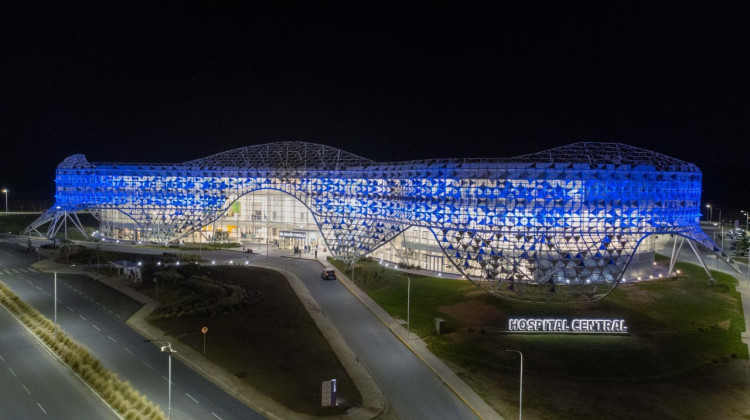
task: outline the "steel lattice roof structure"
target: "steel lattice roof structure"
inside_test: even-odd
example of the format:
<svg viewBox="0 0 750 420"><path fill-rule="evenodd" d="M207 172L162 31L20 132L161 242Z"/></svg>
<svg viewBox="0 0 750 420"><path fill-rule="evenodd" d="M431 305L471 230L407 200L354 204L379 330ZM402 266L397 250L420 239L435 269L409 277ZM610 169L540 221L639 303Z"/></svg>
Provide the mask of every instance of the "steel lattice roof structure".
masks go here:
<svg viewBox="0 0 750 420"><path fill-rule="evenodd" d="M278 190L297 198L309 208L327 245L335 256L351 263L385 244L411 226L429 228L451 262L471 280L495 295L510 299L536 301L577 301L583 296L591 300L605 295L617 285L642 239L653 234L679 234L716 252L718 248L699 227L701 173L695 165L647 150L616 143L577 143L523 156L493 159L434 159L397 162L376 162L329 146L303 142L278 142L245 147L178 164L90 163L81 154L68 157L56 168L56 204L26 229L33 232L48 222L47 237L56 234L61 219L86 209L96 215L103 209L116 209L131 218L145 240L162 243L182 238L219 218L240 196L259 190Z"/></svg>

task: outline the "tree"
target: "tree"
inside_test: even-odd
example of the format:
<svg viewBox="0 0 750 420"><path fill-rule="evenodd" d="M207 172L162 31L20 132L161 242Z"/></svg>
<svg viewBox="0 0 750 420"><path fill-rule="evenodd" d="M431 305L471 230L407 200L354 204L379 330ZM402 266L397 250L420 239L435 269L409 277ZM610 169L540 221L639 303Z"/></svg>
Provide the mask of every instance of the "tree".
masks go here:
<svg viewBox="0 0 750 420"><path fill-rule="evenodd" d="M750 237L748 237L747 233L743 231L735 246L735 248L740 255L744 255L750 252Z"/></svg>

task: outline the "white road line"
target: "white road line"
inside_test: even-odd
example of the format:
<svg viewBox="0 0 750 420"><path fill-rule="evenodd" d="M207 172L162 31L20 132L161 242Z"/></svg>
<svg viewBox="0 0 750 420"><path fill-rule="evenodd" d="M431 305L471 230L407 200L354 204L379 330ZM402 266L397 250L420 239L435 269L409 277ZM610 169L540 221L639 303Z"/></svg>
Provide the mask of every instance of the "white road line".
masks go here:
<svg viewBox="0 0 750 420"><path fill-rule="evenodd" d="M35 286L39 291L43 291L39 286Z"/></svg>
<svg viewBox="0 0 750 420"><path fill-rule="evenodd" d="M17 375L12 368L9 367L10 372L14 375L13 376L17 377Z"/></svg>
<svg viewBox="0 0 750 420"><path fill-rule="evenodd" d="M101 329L95 325L93 324L92 323L92 327L98 331L101 332Z"/></svg>
<svg viewBox="0 0 750 420"><path fill-rule="evenodd" d="M22 386L30 396L31 393L29 389L27 388L25 384L22 384Z"/></svg>
<svg viewBox="0 0 750 420"><path fill-rule="evenodd" d="M69 311L74 312L75 312L71 307L67 306L66 306Z"/></svg>
<svg viewBox="0 0 750 420"><path fill-rule="evenodd" d="M46 415L47 413L46 411L38 401L37 403L38 407L40 408L42 412Z"/></svg>
<svg viewBox="0 0 750 420"><path fill-rule="evenodd" d="M0 355L0 361L5 362L4 358Z"/></svg>
<svg viewBox="0 0 750 420"><path fill-rule="evenodd" d="M169 381L167 377L162 376L165 381L166 381L172 385L174 385L174 383Z"/></svg>
<svg viewBox="0 0 750 420"><path fill-rule="evenodd" d="M218 415L213 412L211 414L216 418L220 420L222 420L222 418L218 416Z"/></svg>
<svg viewBox="0 0 750 420"><path fill-rule="evenodd" d="M117 318L121 318L117 313L116 316Z"/></svg>
<svg viewBox="0 0 750 420"><path fill-rule="evenodd" d="M192 400L197 404L199 404L199 401L197 400L189 394L187 393L185 393L186 396Z"/></svg>
<svg viewBox="0 0 750 420"><path fill-rule="evenodd" d="M116 343L117 342L113 337L109 336L106 337L108 338L112 341Z"/></svg>
<svg viewBox="0 0 750 420"><path fill-rule="evenodd" d="M87 319L81 315L78 316L82 319L82 320L87 321Z"/></svg>
<svg viewBox="0 0 750 420"><path fill-rule="evenodd" d="M146 362L144 361L141 362L149 368L153 370L153 367Z"/></svg>
<svg viewBox="0 0 750 420"><path fill-rule="evenodd" d="M125 347L124 347L124 350L130 354L133 355L135 354L127 348Z"/></svg>
<svg viewBox="0 0 750 420"><path fill-rule="evenodd" d="M26 282L32 285L34 284L30 281L31 280L26 279Z"/></svg>

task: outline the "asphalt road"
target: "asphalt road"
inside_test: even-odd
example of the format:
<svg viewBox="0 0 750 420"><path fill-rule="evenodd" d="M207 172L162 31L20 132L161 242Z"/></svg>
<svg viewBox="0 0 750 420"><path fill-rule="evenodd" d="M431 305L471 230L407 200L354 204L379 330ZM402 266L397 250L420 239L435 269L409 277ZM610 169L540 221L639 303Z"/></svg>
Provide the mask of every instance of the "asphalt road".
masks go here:
<svg viewBox="0 0 750 420"><path fill-rule="evenodd" d="M392 418L415 420L426 419L477 419L476 415L417 357L339 281L322 281L320 277L321 265L316 261L283 257L271 255L269 259L264 254L240 255L234 251L202 251L203 258L217 260L217 262L248 259L259 264L267 264L281 268L286 267L304 282L324 313L339 331L380 387L388 402ZM113 329L122 328L121 324L96 326L103 331L91 331L91 327L77 321L73 312L70 316L71 328L90 347L96 349L103 345L101 352L106 355L107 365L113 364L113 360L128 359L118 352L114 345L105 341L105 335ZM98 243L104 249L155 255L162 254L165 250ZM162 355L157 352L155 357L144 360L151 367L165 363ZM139 367L135 365L115 365L112 369L132 375L131 371ZM158 390L139 385L150 396L159 395ZM175 392L173 388L173 406L190 406L189 401L184 400L175 404ZM134 384L141 383L127 376L123 375ZM128 344L128 350L133 351L133 344ZM154 375L147 371L144 375ZM183 382L173 381L176 385ZM159 405L166 406L165 401Z"/></svg>
<svg viewBox="0 0 750 420"><path fill-rule="evenodd" d="M285 266L303 281L326 316L336 327L376 380L389 403L392 412L402 419L477 419L476 415L415 355L341 283L337 281L325 281L320 278L321 264L316 261L281 258L271 263L280 266Z"/></svg>
<svg viewBox="0 0 750 420"><path fill-rule="evenodd" d="M84 345L108 368L112 370L161 407L166 415L168 404L167 398L168 384L168 362L166 353L162 353L155 344L143 342L143 337L128 327L124 321L140 307L137 303L86 276L58 275L58 323L67 334ZM264 419L262 415L255 412L174 358L172 362L172 419ZM22 272L21 269L35 261L35 255L25 252L18 246L2 244L0 248L0 277L22 298L52 320L54 316L54 283L51 274ZM77 415L66 418L105 418L81 411ZM2 275L4 269L20 271L11 275Z"/></svg>
<svg viewBox="0 0 750 420"><path fill-rule="evenodd" d="M0 308L0 330L2 334L0 341L0 394L2 398L1 419L62 419L85 418L107 419L116 417L109 407L105 404L71 372L48 351L6 310ZM82 413L86 413L86 417L81 417ZM0 279L6 277L0 274Z"/></svg>

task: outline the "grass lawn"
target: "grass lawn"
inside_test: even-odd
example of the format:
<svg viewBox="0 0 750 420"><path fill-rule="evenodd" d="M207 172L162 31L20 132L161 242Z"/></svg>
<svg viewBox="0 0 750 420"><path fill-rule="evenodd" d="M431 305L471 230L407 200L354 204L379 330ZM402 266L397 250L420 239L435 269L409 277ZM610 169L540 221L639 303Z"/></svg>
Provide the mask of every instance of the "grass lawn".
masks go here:
<svg viewBox="0 0 750 420"><path fill-rule="evenodd" d="M11 232L14 234L22 234L26 227L39 217L42 213L34 214L14 214L4 215L0 212L0 232L4 233ZM93 232L99 228L99 221L89 213L81 213L77 215L89 238L84 237L71 221L68 221L67 227L68 235L68 239L73 240L79 240L90 239ZM62 240L65 236L64 227L61 227L56 237ZM44 225L39 229L42 234L46 233L47 225Z"/></svg>
<svg viewBox="0 0 750 420"><path fill-rule="evenodd" d="M12 232L10 233L17 234L22 233L24 229L41 215L41 213L33 214L4 214L0 213L0 232L5 233Z"/></svg>
<svg viewBox="0 0 750 420"><path fill-rule="evenodd" d="M604 413L614 418L645 418L657 412L661 418L701 418L701 412L716 418L733 418L737 412L750 415L750 407L742 393L737 395L739 407L706 408L711 401L732 395L719 390L731 382L733 390L750 391L748 372L748 349L740 340L744 322L739 292L735 291L736 280L730 276L715 272L717 286L708 286L702 268L689 264L677 264L683 274L682 278L622 285L606 298L594 303L562 305L525 304L506 301L493 297L467 281L411 275L411 331L419 334L437 356L443 359L502 415L508 418L517 415L518 381L518 355L505 349L522 350L524 355L524 414L534 418L600 418ZM508 317L558 318L613 318L626 320L630 336L506 334ZM355 282L395 318L406 319L406 280L403 273L384 268L375 262L363 261L356 264ZM434 332L435 317L445 318L448 332L439 337ZM657 409L652 402L657 396L660 404ZM343 264L333 261L342 270Z"/></svg>
<svg viewBox="0 0 750 420"><path fill-rule="evenodd" d="M282 275L274 271L258 268L234 267L204 267L188 265L179 270L186 279L195 273L228 284L242 286L253 298L251 302L236 309L223 310L214 316L194 316L179 318L153 320L152 323L170 335L176 336L188 331L197 331L207 325L206 348L207 357L233 374L292 410L311 415L331 415L345 412L349 407L361 405L361 396L336 356ZM192 291L184 289L180 282L159 284L158 300L166 305L182 299L187 303L202 298ZM341 406L324 409L320 407L321 382L333 378L338 379L338 399ZM196 332L183 337L180 341L198 351L203 352L203 335ZM147 282L141 291L155 297L156 291L152 282Z"/></svg>

